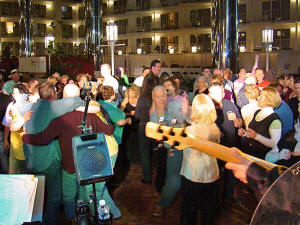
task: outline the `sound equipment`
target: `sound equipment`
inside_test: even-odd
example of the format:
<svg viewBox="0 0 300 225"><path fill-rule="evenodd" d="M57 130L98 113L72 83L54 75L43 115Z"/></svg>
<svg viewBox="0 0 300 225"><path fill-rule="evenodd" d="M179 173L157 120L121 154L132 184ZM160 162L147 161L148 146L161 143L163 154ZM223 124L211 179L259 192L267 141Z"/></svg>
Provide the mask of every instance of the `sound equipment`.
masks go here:
<svg viewBox="0 0 300 225"><path fill-rule="evenodd" d="M73 154L73 158L78 181L79 185L86 185L106 180L108 177L113 175L113 169L105 137L103 133L93 133L89 134L74 136L72 140Z"/></svg>
<svg viewBox="0 0 300 225"><path fill-rule="evenodd" d="M287 168L283 166L277 165L244 153L236 148L233 148L237 151L233 152L230 148L207 140L203 138L197 137L188 133L185 128L175 128L162 125L151 122L148 122L146 125L145 132L147 137L159 140L161 140L170 145L178 150L182 150L189 147L197 150L227 162L240 163L240 159L233 153L237 153L251 161L255 162L259 165L268 170L271 170L276 167L278 170L279 174L282 174Z"/></svg>

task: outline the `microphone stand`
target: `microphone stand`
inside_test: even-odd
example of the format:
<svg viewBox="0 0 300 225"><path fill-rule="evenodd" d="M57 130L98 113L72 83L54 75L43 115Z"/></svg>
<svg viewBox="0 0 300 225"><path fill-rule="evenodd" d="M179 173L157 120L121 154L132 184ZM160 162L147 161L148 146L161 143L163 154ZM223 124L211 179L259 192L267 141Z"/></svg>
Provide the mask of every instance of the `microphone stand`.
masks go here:
<svg viewBox="0 0 300 225"><path fill-rule="evenodd" d="M88 134L87 132L92 130L92 127L87 128L86 123L86 118L88 110L88 107L91 100L91 96L90 96L89 92L91 89L91 83L88 85L90 86L89 88L85 88L85 82L84 84L83 91L83 95L85 95L85 99L84 100L85 104L85 108L82 122L79 128L81 128L81 135L84 136L88 136ZM99 217L97 208L97 204L96 187L94 182L92 183L93 187L93 193L92 193L88 196L93 200L95 215L94 224L99 224Z"/></svg>

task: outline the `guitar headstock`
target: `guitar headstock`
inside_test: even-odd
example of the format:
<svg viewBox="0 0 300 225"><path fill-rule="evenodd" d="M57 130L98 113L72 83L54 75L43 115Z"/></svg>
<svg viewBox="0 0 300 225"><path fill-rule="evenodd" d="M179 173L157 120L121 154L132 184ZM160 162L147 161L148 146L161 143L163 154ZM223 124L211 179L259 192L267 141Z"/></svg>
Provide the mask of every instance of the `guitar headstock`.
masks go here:
<svg viewBox="0 0 300 225"><path fill-rule="evenodd" d="M190 139L187 134L185 128L174 128L151 122L148 122L146 125L145 132L147 137L163 141L166 143L179 150L182 150L189 147L192 147L190 143Z"/></svg>

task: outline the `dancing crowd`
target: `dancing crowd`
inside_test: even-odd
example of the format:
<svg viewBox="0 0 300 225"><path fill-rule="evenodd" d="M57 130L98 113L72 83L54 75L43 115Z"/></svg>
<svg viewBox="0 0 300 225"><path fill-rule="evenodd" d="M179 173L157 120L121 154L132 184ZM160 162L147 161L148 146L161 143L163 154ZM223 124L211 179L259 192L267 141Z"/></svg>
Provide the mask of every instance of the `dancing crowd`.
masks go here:
<svg viewBox="0 0 300 225"><path fill-rule="evenodd" d="M86 126L92 128L91 132L100 132L104 133L112 164L121 167L125 164L141 163L142 172L141 182L145 185L155 184L156 191L160 192L160 197L153 209L153 216L162 216L166 207L171 207L174 199L180 190L181 202L180 225L197 225L197 214L201 211L201 225L213 225L220 208L220 202L241 203L234 192L238 180L230 170L226 169L225 163L201 151L188 147L182 151L160 141L147 137L145 131L146 124L150 121L172 127L185 128L187 133L196 139L197 137L229 147L235 147L248 154L267 161L288 167L300 160L300 127L299 123L300 77L293 74L278 74L258 68L258 57L255 62L251 71L241 68L238 74L233 74L229 68L222 69L204 68L193 84L193 93L185 89L183 77L178 74L171 75L165 72L161 73L161 61L153 60L148 67L143 67L142 74L131 83L124 67L119 67L113 77L110 64L102 64L99 74L78 74L74 80L70 76L54 73L45 80L30 78L26 80L19 71L14 68L6 78L4 72L0 76L0 129L0 154L2 173L15 174L28 174L44 175L46 179L46 194L43 218L43 224L57 224L61 205L64 205L65 218L69 224L76 224L76 200L90 201L89 195L92 191L92 185L79 186L74 166L72 148L72 137L82 134L80 126L84 115L85 105L84 100L88 92L91 98L86 119ZM106 182L96 183L97 198L105 200L115 220L123 215L109 194ZM93 206L89 212L94 215Z"/></svg>

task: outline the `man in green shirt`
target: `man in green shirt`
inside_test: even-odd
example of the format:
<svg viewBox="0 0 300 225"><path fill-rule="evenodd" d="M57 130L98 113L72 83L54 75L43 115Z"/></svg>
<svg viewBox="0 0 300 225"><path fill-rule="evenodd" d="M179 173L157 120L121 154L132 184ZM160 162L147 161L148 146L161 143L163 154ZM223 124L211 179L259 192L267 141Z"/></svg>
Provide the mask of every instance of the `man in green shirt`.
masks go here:
<svg viewBox="0 0 300 225"><path fill-rule="evenodd" d="M129 85L129 81L128 77L125 73L125 71L124 67L119 67L117 71L117 74L119 69L120 73L120 77L121 79L119 80L123 79L124 81L125 86L128 87Z"/></svg>

